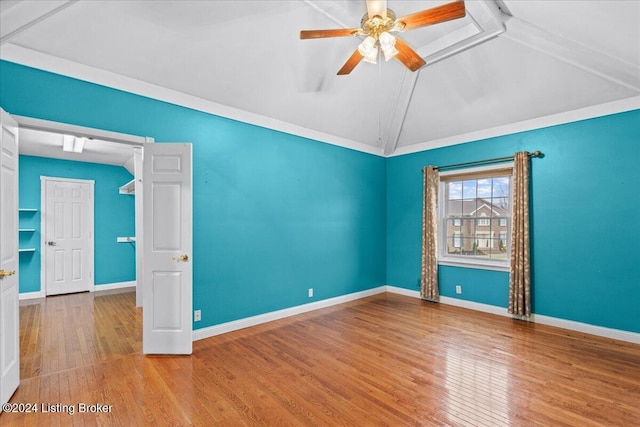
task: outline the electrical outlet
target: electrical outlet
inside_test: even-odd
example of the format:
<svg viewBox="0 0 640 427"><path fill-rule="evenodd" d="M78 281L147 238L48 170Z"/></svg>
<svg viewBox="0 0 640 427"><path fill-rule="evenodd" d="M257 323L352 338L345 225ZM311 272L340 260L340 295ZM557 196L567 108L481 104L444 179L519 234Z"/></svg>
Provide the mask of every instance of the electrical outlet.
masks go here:
<svg viewBox="0 0 640 427"><path fill-rule="evenodd" d="M462 290L461 285L456 285L455 291L456 289L456 294L462 294Z"/></svg>
<svg viewBox="0 0 640 427"><path fill-rule="evenodd" d="M309 288L308 291L308 296L309 298L313 297L313 288Z"/></svg>
<svg viewBox="0 0 640 427"><path fill-rule="evenodd" d="M194 313L194 321L196 322L201 321L201 310L195 310Z"/></svg>

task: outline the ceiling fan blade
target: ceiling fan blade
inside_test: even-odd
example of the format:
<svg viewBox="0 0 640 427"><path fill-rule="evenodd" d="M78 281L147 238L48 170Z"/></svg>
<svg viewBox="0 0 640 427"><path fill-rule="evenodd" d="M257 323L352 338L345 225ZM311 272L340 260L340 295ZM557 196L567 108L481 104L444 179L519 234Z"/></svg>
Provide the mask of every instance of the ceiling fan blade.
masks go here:
<svg viewBox="0 0 640 427"><path fill-rule="evenodd" d="M340 37L351 36L360 29L354 28L356 29L340 29L318 30L306 30L300 31L300 39L328 38L329 37Z"/></svg>
<svg viewBox="0 0 640 427"><path fill-rule="evenodd" d="M337 75L346 75L350 73L361 61L363 59L363 55L361 55L357 48L354 52L338 72Z"/></svg>
<svg viewBox="0 0 640 427"><path fill-rule="evenodd" d="M366 0L368 15L370 19L377 15L385 19L387 15L387 0Z"/></svg>
<svg viewBox="0 0 640 427"><path fill-rule="evenodd" d="M464 1L456 1L444 5L425 10L399 18L396 20L405 23L404 30L406 30L439 23L464 17L466 13Z"/></svg>
<svg viewBox="0 0 640 427"><path fill-rule="evenodd" d="M395 46L399 53L394 57L402 63L413 72L417 70L426 64L422 57L416 53L413 49L400 38L396 36L396 42Z"/></svg>

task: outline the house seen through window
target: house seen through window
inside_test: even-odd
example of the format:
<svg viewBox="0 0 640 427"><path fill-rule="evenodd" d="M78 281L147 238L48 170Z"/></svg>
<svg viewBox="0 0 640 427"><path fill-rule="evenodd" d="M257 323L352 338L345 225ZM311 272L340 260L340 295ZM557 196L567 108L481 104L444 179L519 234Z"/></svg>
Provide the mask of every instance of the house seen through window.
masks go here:
<svg viewBox="0 0 640 427"><path fill-rule="evenodd" d="M466 263L502 267L508 267L509 259L509 244L511 213L511 169L502 168L462 174L441 175L440 196L440 247L439 262Z"/></svg>

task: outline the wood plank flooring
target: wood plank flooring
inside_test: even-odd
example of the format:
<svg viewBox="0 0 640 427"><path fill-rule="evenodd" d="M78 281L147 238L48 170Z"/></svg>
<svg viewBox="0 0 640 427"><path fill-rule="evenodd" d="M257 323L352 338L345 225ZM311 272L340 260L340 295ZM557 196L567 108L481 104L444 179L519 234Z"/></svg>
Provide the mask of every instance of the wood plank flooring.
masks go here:
<svg viewBox="0 0 640 427"><path fill-rule="evenodd" d="M21 304L22 382L11 403L37 403L38 413L2 413L1 426L169 425L224 426L381 426L640 426L640 345L602 338L387 293L195 342L192 357L150 357L141 355L141 311L135 308L135 294L128 291L49 298ZM110 405L108 413L80 412L80 403Z"/></svg>

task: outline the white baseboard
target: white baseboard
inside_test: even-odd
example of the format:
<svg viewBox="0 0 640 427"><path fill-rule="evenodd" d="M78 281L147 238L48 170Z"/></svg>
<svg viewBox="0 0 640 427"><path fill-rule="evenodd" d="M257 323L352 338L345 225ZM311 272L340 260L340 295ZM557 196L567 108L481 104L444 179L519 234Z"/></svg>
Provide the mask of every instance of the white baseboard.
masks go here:
<svg viewBox="0 0 640 427"><path fill-rule="evenodd" d="M531 318L532 322L553 326L565 329L609 338L633 343L640 344L640 333L637 333L593 325L564 319L541 315L537 314L533 314ZM444 304L466 308L507 317L514 317L508 313L506 308L454 298L440 296L440 302ZM420 298L420 292L402 288L391 286L386 286L386 291L411 297Z"/></svg>
<svg viewBox="0 0 640 427"><path fill-rule="evenodd" d="M96 284L94 287L94 291L98 292L101 291L117 289L133 287L135 288L136 286L136 281L134 280L135 281L119 282L107 284Z"/></svg>
<svg viewBox="0 0 640 427"><path fill-rule="evenodd" d="M640 344L640 333L637 333L604 327L568 320L541 315L535 315L534 321L537 323L558 327L575 331L614 339L633 343Z"/></svg>
<svg viewBox="0 0 640 427"><path fill-rule="evenodd" d="M199 329L194 330L192 336L194 341L211 337L233 331L241 329L300 314L319 309L328 307L385 292L387 287L381 286L376 288L310 303L237 320Z"/></svg>
<svg viewBox="0 0 640 427"><path fill-rule="evenodd" d="M42 291L39 291L35 292L30 292L20 293L19 296L19 300L24 300L41 298L45 297L45 293Z"/></svg>

